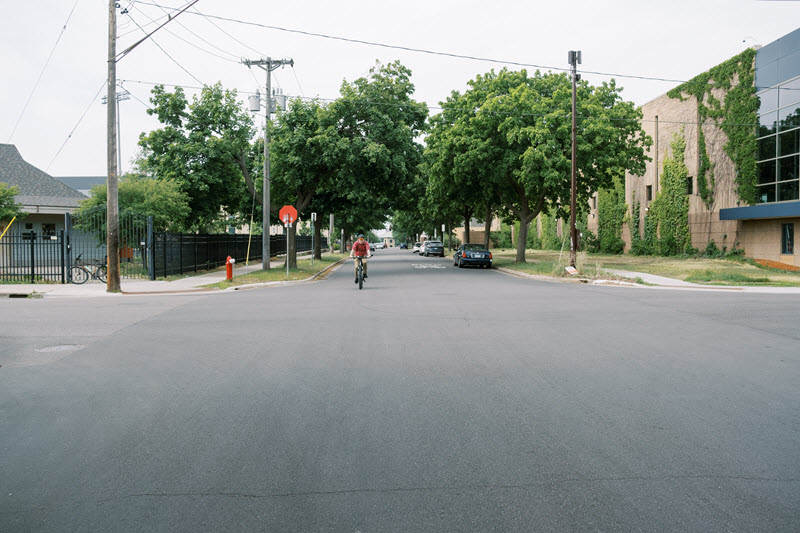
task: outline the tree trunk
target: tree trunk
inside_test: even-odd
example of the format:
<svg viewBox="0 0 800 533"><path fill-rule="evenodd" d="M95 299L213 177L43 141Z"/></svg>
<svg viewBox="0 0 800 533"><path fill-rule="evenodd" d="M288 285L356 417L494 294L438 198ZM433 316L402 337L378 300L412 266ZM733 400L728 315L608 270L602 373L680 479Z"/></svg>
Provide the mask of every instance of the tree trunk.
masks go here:
<svg viewBox="0 0 800 533"><path fill-rule="evenodd" d="M538 211L534 212L529 212L518 216L520 223L519 235L517 235L516 254L515 262L520 263L526 263L525 254L527 243L527 237L531 221L538 215Z"/></svg>
<svg viewBox="0 0 800 533"><path fill-rule="evenodd" d="M295 223L291 224L288 230L287 234L288 250L288 254L287 259L289 268L297 268L297 261L296 238L296 232L297 220Z"/></svg>
<svg viewBox="0 0 800 533"><path fill-rule="evenodd" d="M470 242L470 227L471 213L469 209L465 209L464 214L464 225L465 229L464 238L464 242L465 244Z"/></svg>
<svg viewBox="0 0 800 533"><path fill-rule="evenodd" d="M314 251L313 249L314 258L321 260L322 256L321 235L321 225L315 223L314 232Z"/></svg>
<svg viewBox="0 0 800 533"><path fill-rule="evenodd" d="M492 219L492 210L487 208L484 230L484 246L488 251L490 244L490 234Z"/></svg>

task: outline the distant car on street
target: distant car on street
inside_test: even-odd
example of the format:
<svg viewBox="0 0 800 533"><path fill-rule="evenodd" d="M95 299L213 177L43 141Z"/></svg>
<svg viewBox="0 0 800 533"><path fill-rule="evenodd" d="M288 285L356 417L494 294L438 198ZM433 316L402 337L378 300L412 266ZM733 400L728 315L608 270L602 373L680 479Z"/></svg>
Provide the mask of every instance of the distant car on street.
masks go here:
<svg viewBox="0 0 800 533"><path fill-rule="evenodd" d="M376 248L375 247L375 243L369 243L369 247L371 252L374 252Z"/></svg>
<svg viewBox="0 0 800 533"><path fill-rule="evenodd" d="M459 246L454 255L454 266L461 268L465 266L472 265L481 266L485 268L492 268L492 253L481 244L467 243Z"/></svg>
<svg viewBox="0 0 800 533"><path fill-rule="evenodd" d="M420 251L420 254L428 257L432 255L437 256L444 257L444 246L442 242L438 241L426 241Z"/></svg>
<svg viewBox="0 0 800 533"><path fill-rule="evenodd" d="M415 253L419 253L423 243L421 242L417 242L413 245L412 252Z"/></svg>
<svg viewBox="0 0 800 533"><path fill-rule="evenodd" d="M408 245L405 243L401 243L399 246L400 249L408 249Z"/></svg>

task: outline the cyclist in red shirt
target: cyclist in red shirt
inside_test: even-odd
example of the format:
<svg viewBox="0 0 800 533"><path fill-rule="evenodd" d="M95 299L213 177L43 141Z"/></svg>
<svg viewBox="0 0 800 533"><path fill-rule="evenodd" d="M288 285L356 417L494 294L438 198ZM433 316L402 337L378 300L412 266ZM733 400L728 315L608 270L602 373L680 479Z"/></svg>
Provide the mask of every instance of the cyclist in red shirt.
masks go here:
<svg viewBox="0 0 800 533"><path fill-rule="evenodd" d="M354 258L354 270L356 278L354 283L358 283L358 264L357 257L362 257L363 270L365 280L367 277L367 259L371 257L369 245L366 241L363 234L359 234L358 239L353 245L350 252L350 258Z"/></svg>

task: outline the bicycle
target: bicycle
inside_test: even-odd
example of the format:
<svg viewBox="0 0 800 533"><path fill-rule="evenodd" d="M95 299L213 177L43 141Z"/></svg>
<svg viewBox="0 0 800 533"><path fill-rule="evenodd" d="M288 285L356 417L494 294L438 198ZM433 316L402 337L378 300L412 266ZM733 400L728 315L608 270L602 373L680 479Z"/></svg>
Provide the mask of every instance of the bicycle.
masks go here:
<svg viewBox="0 0 800 533"><path fill-rule="evenodd" d="M363 259L360 255L358 258L358 262L357 277L359 290L363 289L364 278Z"/></svg>
<svg viewBox="0 0 800 533"><path fill-rule="evenodd" d="M94 262L90 264L86 264L81 258L83 254L81 253L76 258L73 265L70 269L70 281L75 284L82 284L91 279L96 279L102 282L107 282L107 267L98 262Z"/></svg>

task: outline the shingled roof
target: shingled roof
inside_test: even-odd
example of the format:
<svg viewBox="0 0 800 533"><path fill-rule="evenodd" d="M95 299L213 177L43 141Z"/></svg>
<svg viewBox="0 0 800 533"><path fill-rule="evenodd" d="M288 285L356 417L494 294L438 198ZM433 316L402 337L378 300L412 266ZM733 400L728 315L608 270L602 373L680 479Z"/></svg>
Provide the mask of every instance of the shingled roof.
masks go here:
<svg viewBox="0 0 800 533"><path fill-rule="evenodd" d="M10 144L0 144L0 182L19 187L20 193L14 198L26 208L34 206L41 206L65 208L78 208L78 201L87 198L79 192L60 182L45 172L28 163L24 160L15 146Z"/></svg>

